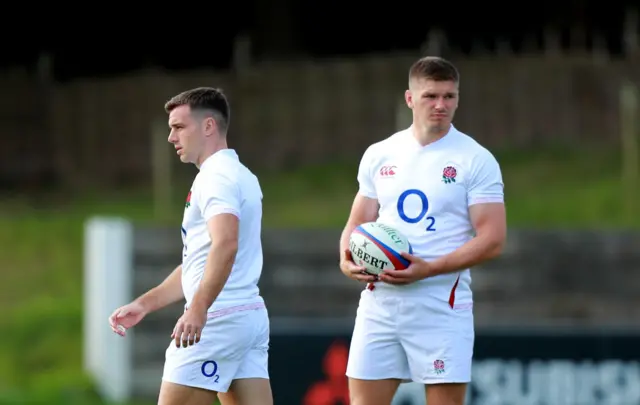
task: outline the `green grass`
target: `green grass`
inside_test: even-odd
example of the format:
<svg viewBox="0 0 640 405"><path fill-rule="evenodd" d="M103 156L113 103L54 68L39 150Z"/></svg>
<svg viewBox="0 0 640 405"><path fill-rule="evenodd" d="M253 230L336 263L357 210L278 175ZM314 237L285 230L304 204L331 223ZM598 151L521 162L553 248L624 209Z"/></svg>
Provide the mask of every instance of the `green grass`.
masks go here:
<svg viewBox="0 0 640 405"><path fill-rule="evenodd" d="M0 300L4 314L0 326L0 403L32 403L56 393L56 398L49 398L48 403L91 405L99 403L88 379L81 372L81 347L82 226L85 219L93 215L109 215L124 216L140 222L154 221L150 199L144 191L121 193L87 193L81 197L64 195L28 197L18 196L0 202L0 262L3 267ZM570 151L565 150L535 153L497 153L502 166L506 187L508 219L511 227L566 227L583 228L628 227L640 228L640 215L624 213L617 154L598 151ZM357 185L355 180L356 166L336 164L330 167L312 167L289 173L259 173L265 196L264 219L265 227L341 227L345 222ZM190 181L179 184L173 203L175 216L161 221L177 227Z"/></svg>

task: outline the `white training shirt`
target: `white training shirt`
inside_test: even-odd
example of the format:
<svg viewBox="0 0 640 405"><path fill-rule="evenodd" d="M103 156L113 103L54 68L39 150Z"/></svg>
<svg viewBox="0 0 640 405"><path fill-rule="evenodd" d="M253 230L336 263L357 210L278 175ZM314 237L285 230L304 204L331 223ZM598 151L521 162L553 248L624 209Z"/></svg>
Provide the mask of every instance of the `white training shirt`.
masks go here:
<svg viewBox="0 0 640 405"><path fill-rule="evenodd" d="M452 127L442 139L423 147L413 136L411 127L370 146L363 155L358 173L359 193L368 198L377 199L380 205L378 221L396 228L409 239L415 255L429 261L450 253L464 244L475 235L469 216L468 206L481 203L504 202L503 183L500 167L493 155L473 139ZM396 286L381 282L375 283L375 290L403 296L431 297L448 302L453 308L472 304L471 280L470 271L466 269L462 271L433 277L405 286Z"/></svg>
<svg viewBox="0 0 640 405"><path fill-rule="evenodd" d="M235 151L231 149L223 149L210 156L201 164L199 172L196 176L186 202L182 227L183 252L182 269L182 287L188 308L203 276L211 242L207 226L208 219L220 214L233 214L239 218L239 240L238 249L230 276L209 311L255 303L264 303L259 293L258 282L262 273L263 257L261 238L262 204L262 191L257 177L240 162Z"/></svg>

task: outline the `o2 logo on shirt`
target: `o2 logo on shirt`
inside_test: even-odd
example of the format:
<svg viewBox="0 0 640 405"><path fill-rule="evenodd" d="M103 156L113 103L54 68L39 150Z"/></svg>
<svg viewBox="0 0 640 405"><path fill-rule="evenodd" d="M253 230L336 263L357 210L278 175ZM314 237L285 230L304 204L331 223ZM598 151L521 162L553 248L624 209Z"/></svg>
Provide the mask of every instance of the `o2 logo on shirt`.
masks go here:
<svg viewBox="0 0 640 405"><path fill-rule="evenodd" d="M201 371L204 376L208 378L214 378L214 382L217 383L219 379L219 375L217 374L218 370L218 366L216 362L211 360L203 362L203 363L201 367Z"/></svg>
<svg viewBox="0 0 640 405"><path fill-rule="evenodd" d="M435 225L436 219L432 216L426 216L429 208L429 202L427 196L421 190L415 189L409 189L401 193L398 199L397 206L398 215L405 222L413 224L417 223L425 219L427 224L426 231L432 232L436 230ZM419 214L413 218L408 216L405 212L404 205L406 198L413 195L417 196L421 201L421 210Z"/></svg>

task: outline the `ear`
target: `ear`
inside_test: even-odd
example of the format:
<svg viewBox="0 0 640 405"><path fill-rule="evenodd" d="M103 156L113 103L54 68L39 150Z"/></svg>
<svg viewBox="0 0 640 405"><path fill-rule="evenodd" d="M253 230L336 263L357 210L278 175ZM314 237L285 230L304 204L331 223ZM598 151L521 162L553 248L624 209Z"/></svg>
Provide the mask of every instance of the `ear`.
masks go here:
<svg viewBox="0 0 640 405"><path fill-rule="evenodd" d="M206 118L205 119L205 134L207 134L207 136L212 135L216 132L217 128L217 124L214 118L212 117L208 117Z"/></svg>
<svg viewBox="0 0 640 405"><path fill-rule="evenodd" d="M405 101L407 105L410 109L413 109L413 100L411 91L408 88L405 92Z"/></svg>

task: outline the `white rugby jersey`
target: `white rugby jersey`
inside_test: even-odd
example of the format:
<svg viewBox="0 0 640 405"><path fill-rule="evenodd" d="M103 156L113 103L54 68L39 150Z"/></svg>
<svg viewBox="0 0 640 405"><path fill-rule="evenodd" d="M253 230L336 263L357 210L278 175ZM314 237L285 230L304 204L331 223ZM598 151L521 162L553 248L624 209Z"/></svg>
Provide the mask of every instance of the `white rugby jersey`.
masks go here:
<svg viewBox="0 0 640 405"><path fill-rule="evenodd" d="M454 251L472 238L474 233L468 210L469 206L480 203L504 201L503 182L499 164L491 153L470 137L452 127L442 139L426 146L420 145L413 135L411 127L370 146L363 155L358 172L359 193L366 197L377 199L380 205L378 222L392 226L404 233L411 243L415 255L429 261ZM381 282L375 284L376 290L407 296L431 297L449 302L451 307L471 304L472 299L470 270L432 277L406 286L396 286Z"/></svg>
<svg viewBox="0 0 640 405"><path fill-rule="evenodd" d="M263 259L261 239L262 204L262 191L257 177L240 162L235 151L231 149L224 149L215 153L203 162L187 197L182 225L183 254L182 263L182 286L188 308L204 274L206 261L211 245L211 241L207 227L207 221L215 215L226 213L233 214L239 218L239 240L238 249L231 273L225 285L209 311L241 305L264 302L259 293L258 282L262 273Z"/></svg>

